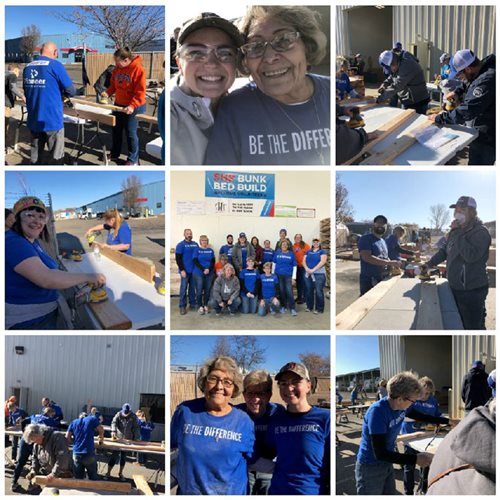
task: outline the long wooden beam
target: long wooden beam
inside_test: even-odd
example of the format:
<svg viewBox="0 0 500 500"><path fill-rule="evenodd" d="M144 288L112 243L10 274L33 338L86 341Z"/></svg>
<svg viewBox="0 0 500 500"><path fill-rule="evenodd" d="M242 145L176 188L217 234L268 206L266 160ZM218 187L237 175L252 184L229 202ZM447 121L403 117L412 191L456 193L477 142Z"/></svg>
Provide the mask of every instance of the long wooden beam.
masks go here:
<svg viewBox="0 0 500 500"><path fill-rule="evenodd" d="M77 109L73 108L65 107L64 110L64 114L75 117L83 119L95 121L100 123L114 127L116 124L116 117L113 115L106 115L101 113L93 112L86 110Z"/></svg>
<svg viewBox="0 0 500 500"><path fill-rule="evenodd" d="M143 493L143 495L150 496L154 496L154 495L148 483L143 475L134 474L133 479L137 489Z"/></svg>
<svg viewBox="0 0 500 500"><path fill-rule="evenodd" d="M103 104L88 100L77 98L70 98L73 103L83 104L103 109L108 109L117 112L124 112L124 107L108 104Z"/></svg>
<svg viewBox="0 0 500 500"><path fill-rule="evenodd" d="M165 450L156 446L143 446L128 444L107 441L100 444L96 443L94 447L101 449L117 450L134 451L148 453L164 454Z"/></svg>
<svg viewBox="0 0 500 500"><path fill-rule="evenodd" d="M55 478L49 482L46 476L37 475L34 479L34 483L40 485L45 486L65 488L87 489L94 490L113 491L123 493L130 493L131 489L132 489L130 483L107 481L101 481L83 480L67 478Z"/></svg>
<svg viewBox="0 0 500 500"><path fill-rule="evenodd" d="M137 120L146 122L154 124L158 124L158 118L150 115L144 114L137 114L136 117Z"/></svg>

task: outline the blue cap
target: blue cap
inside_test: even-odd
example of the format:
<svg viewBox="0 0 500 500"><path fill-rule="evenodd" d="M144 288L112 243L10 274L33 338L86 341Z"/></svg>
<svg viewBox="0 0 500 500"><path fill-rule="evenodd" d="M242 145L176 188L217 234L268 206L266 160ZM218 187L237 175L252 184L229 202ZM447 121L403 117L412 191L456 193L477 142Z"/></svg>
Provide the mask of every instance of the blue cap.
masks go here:
<svg viewBox="0 0 500 500"><path fill-rule="evenodd" d="M477 360L472 363L472 368L479 368L484 370L485 366L484 365L480 360Z"/></svg>
<svg viewBox="0 0 500 500"><path fill-rule="evenodd" d="M401 51L403 47L402 48L402 43L400 41L396 41L395 43L394 41L394 44L393 48L399 51Z"/></svg>
<svg viewBox="0 0 500 500"><path fill-rule="evenodd" d="M450 71L449 79L455 79L456 75L468 67L475 61L476 57L474 53L469 49L463 49L456 52L450 61L451 73Z"/></svg>
<svg viewBox="0 0 500 500"><path fill-rule="evenodd" d="M131 410L131 405L129 403L125 403L122 407L122 413L126 414L130 412Z"/></svg>

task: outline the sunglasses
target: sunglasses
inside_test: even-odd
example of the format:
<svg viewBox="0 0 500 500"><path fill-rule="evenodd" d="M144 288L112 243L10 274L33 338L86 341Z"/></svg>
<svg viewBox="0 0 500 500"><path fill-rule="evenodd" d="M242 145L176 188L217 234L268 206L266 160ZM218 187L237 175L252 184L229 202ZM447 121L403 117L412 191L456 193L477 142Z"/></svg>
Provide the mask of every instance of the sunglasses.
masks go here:
<svg viewBox="0 0 500 500"><path fill-rule="evenodd" d="M278 35L270 41L258 41L245 44L240 49L247 58L259 58L263 56L269 44L276 52L285 52L294 48L295 44L300 37L300 32L286 32Z"/></svg>

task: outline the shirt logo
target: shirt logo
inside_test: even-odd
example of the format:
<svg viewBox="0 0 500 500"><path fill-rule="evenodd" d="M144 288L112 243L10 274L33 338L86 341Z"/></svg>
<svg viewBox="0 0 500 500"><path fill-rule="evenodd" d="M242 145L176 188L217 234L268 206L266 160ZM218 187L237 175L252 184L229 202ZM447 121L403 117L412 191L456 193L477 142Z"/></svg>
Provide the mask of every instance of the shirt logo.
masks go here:
<svg viewBox="0 0 500 500"><path fill-rule="evenodd" d="M477 97L479 98L483 96L483 89L480 87L476 87L473 91L473 96Z"/></svg>

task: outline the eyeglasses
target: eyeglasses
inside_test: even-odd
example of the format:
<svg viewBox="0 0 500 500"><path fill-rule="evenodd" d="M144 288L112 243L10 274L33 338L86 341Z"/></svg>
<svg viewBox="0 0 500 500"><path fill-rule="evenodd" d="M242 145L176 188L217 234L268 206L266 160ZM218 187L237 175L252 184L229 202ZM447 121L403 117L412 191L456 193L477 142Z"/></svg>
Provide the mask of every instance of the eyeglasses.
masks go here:
<svg viewBox="0 0 500 500"><path fill-rule="evenodd" d="M416 400L413 400L409 398L404 398L405 401L408 401L412 403L413 404L417 403L416 402Z"/></svg>
<svg viewBox="0 0 500 500"><path fill-rule="evenodd" d="M40 209L34 209L36 210L25 211L21 212L20 216L22 217L20 218L27 220L28 222L32 222L37 221L46 224L48 220L48 215Z"/></svg>
<svg viewBox="0 0 500 500"><path fill-rule="evenodd" d="M256 398L257 398L261 399L265 397L270 393L264 392L249 392L245 391L244 394L247 397L251 399Z"/></svg>
<svg viewBox="0 0 500 500"><path fill-rule="evenodd" d="M206 377L207 382L208 382L213 385L217 385L220 381L222 383L224 387L229 388L233 387L234 386L234 382L232 380L224 378L224 379L215 376L210 375Z"/></svg>
<svg viewBox="0 0 500 500"><path fill-rule="evenodd" d="M263 56L269 44L276 52L285 52L294 48L295 44L300 37L301 36L299 32L286 32L278 35L270 41L259 41L247 43L241 47L241 50L247 58L259 58Z"/></svg>
<svg viewBox="0 0 500 500"><path fill-rule="evenodd" d="M179 56L188 62L199 62L204 63L208 62L210 54L213 53L219 62L224 63L236 63L237 55L237 49L233 47L198 45L182 45L179 51Z"/></svg>
<svg viewBox="0 0 500 500"><path fill-rule="evenodd" d="M294 379L290 381L283 381L285 380L278 381L278 386L281 388L286 388L290 386L295 387L296 387L304 380L302 379Z"/></svg>

